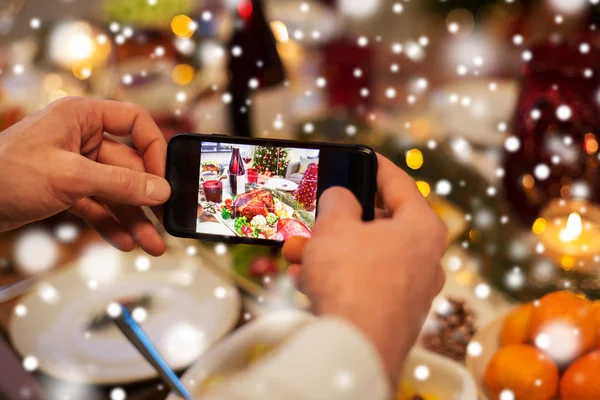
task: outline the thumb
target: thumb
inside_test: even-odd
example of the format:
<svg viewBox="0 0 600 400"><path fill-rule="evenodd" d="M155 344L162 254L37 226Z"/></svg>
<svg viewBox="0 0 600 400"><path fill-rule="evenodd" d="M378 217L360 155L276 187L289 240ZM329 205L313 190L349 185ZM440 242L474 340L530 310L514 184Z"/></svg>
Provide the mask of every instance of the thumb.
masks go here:
<svg viewBox="0 0 600 400"><path fill-rule="evenodd" d="M335 219L341 217L360 220L362 215L362 207L352 192L347 189L340 187L333 187L328 189L323 193L318 201L318 219L324 219L330 217L335 217Z"/></svg>
<svg viewBox="0 0 600 400"><path fill-rule="evenodd" d="M129 168L106 165L90 161L86 165L86 184L83 185L85 191L84 196L98 196L117 203L140 206L154 206L162 204L170 197L171 189L167 181L160 177L147 173L135 171Z"/></svg>

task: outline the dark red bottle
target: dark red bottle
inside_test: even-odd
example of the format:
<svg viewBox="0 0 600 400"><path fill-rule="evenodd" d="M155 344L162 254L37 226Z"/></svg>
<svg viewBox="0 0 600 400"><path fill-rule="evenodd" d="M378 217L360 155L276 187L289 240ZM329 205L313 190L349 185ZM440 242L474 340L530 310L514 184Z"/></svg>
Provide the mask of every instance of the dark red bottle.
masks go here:
<svg viewBox="0 0 600 400"><path fill-rule="evenodd" d="M229 179L231 194L235 196L238 194L237 186L238 182L238 177L245 175L245 167L238 148L233 148L231 160L229 166Z"/></svg>
<svg viewBox="0 0 600 400"><path fill-rule="evenodd" d="M259 128L257 121L263 121L257 114L270 112L261 100L256 98L262 94L269 91L268 98L274 98L274 91L284 88L286 76L283 64L277 50L275 38L266 19L263 0L241 0L237 10L234 31L228 45L229 53L229 67L230 78L229 91L232 97L230 105L230 117L233 133L238 136L249 137L264 132L254 132ZM276 101L271 101L268 105L277 107Z"/></svg>

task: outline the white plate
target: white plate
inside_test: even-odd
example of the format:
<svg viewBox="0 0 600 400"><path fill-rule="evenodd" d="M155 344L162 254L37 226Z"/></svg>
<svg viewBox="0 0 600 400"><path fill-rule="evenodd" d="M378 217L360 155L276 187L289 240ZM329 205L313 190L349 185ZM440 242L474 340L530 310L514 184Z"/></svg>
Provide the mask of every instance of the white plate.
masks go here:
<svg viewBox="0 0 600 400"><path fill-rule="evenodd" d="M285 191L292 192L298 188L298 184L289 180L278 178L272 178L267 181L264 186L265 188L270 189Z"/></svg>
<svg viewBox="0 0 600 400"><path fill-rule="evenodd" d="M198 388L194 393L194 388L201 387L203 381L208 377L228 375L241 371L246 367L250 349L253 344L260 343L269 346L276 346L305 325L316 318L312 315L298 311L281 311L263 316L240 329L211 349L193 366L188 370L182 378L183 383L189 388L193 395L200 396ZM419 348L414 348L410 353L405 364L403 380L409 383L420 393L432 393L445 400L477 400L476 387L474 381L464 368L459 364ZM414 373L415 368L423 365L428 368L430 374L428 380L422 381L415 378ZM173 393L166 400L179 400Z"/></svg>
<svg viewBox="0 0 600 400"><path fill-rule="evenodd" d="M219 235L230 236L237 236L231 229L224 225L220 223L214 222L197 222L196 232L199 233Z"/></svg>
<svg viewBox="0 0 600 400"><path fill-rule="evenodd" d="M479 395L481 400L489 400L484 383L484 377L486 369L493 356L499 348L499 337L506 315L501 315L484 327L478 330L474 336L472 342L476 342L482 345L482 351L480 355L476 357L467 355L466 362L467 368L475 380L478 388Z"/></svg>
<svg viewBox="0 0 600 400"><path fill-rule="evenodd" d="M92 318L103 314L107 304L118 299L150 295L154 301L147 309L147 319L140 324L173 368L179 370L193 363L203 351L229 332L238 321L241 306L240 295L232 285L200 265L198 258L168 255L158 258L150 258L140 253L124 254L100 244L95 250L91 251L72 267L46 278L38 284L35 291L23 297L19 304L26 307L27 313L22 317L13 316L9 324L9 336L17 352L23 356L32 355L38 359L40 370L45 374L66 380L100 384L122 384L155 377L156 372L115 327L109 324L105 329L85 335Z"/></svg>

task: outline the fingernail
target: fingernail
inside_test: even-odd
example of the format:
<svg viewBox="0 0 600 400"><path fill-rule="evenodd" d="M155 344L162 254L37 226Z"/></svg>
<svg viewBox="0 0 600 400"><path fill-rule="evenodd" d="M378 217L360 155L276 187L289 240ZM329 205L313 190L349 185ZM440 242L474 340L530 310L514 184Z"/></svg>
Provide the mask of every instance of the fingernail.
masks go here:
<svg viewBox="0 0 600 400"><path fill-rule="evenodd" d="M154 201L166 201L170 196L171 190L170 186L166 180L156 177L152 178L148 178L146 185L146 196L150 199Z"/></svg>

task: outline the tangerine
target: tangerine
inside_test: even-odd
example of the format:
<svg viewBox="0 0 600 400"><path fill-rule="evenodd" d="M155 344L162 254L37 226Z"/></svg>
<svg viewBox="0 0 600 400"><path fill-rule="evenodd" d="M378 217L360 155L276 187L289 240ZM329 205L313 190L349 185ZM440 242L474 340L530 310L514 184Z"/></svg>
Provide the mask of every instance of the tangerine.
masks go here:
<svg viewBox="0 0 600 400"><path fill-rule="evenodd" d="M583 354L594 348L596 341L596 328L593 316L592 303L586 299L581 298L568 291L561 291L548 294L539 300L539 304L535 304L531 316L529 335L535 345L551 357L561 366L568 365Z"/></svg>
<svg viewBox="0 0 600 400"><path fill-rule="evenodd" d="M560 383L560 396L561 400L596 400L600 399L600 381L597 376L600 376L600 351L595 351L582 357L573 363L565 372Z"/></svg>
<svg viewBox="0 0 600 400"><path fill-rule="evenodd" d="M597 300L592 303L593 314L596 327L597 336L598 344L600 344L600 300Z"/></svg>
<svg viewBox="0 0 600 400"><path fill-rule="evenodd" d="M504 321L500 336L500 344L503 346L514 344L526 344L529 340L529 327L532 313L534 308L533 304L529 303L518 307L508 314Z"/></svg>
<svg viewBox="0 0 600 400"><path fill-rule="evenodd" d="M495 353L487 367L484 379L488 394L491 399L499 399L502 392L508 390L514 394L515 399L538 400L552 400L557 393L559 381L559 370L555 363L545 354L532 345L510 345L501 348Z"/></svg>

